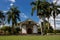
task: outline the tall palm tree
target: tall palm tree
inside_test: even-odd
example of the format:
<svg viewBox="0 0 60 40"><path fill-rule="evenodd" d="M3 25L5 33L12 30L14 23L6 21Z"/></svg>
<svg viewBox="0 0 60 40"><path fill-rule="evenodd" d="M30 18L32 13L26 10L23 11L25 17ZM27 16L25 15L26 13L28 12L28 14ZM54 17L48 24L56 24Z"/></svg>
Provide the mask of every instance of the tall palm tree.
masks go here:
<svg viewBox="0 0 60 40"><path fill-rule="evenodd" d="M12 25L12 34L14 34L14 27L17 23L18 19L20 22L20 12L17 8L17 6L16 8L13 4L13 7L12 5L10 9L7 13L7 17L8 15L7 19L9 24L11 21Z"/></svg>
<svg viewBox="0 0 60 40"><path fill-rule="evenodd" d="M57 3L56 1L55 3L51 3L51 7L53 8L51 8L53 12L52 14L54 21L54 29L55 31L56 29L56 23L55 19L58 14L60 14L60 10L57 8L60 8L60 6L56 5ZM57 33L54 31L55 35Z"/></svg>
<svg viewBox="0 0 60 40"><path fill-rule="evenodd" d="M52 10L50 6L51 4L50 3L45 1L43 4L44 4L43 7L43 12L46 19L47 17L48 21L48 28L47 33L49 30L49 19L51 15L51 12Z"/></svg>
<svg viewBox="0 0 60 40"><path fill-rule="evenodd" d="M36 1L31 3L32 6L33 4L32 13L31 13L33 16L33 13L36 9L37 13L37 16L40 16L38 17L44 21L45 20L45 16L46 14L47 8L49 5L49 3L44 0L45 1L40 0L42 1L38 0ZM44 28L43 30L41 26L41 33L43 36L43 32Z"/></svg>
<svg viewBox="0 0 60 40"><path fill-rule="evenodd" d="M31 3L32 6L33 4L32 11L31 15L33 15L33 13L36 9L37 12L37 15L39 15L40 8L41 4L40 6L41 1L39 0L36 1ZM42 30L42 26L41 29L41 34L43 34ZM40 16L39 16L40 18L42 17ZM41 12L40 13L41 15Z"/></svg>
<svg viewBox="0 0 60 40"><path fill-rule="evenodd" d="M50 3L48 8L47 6L46 16L48 23L48 28L47 33L49 30L49 26L50 28L49 23L49 19L51 16L52 9L50 7Z"/></svg>
<svg viewBox="0 0 60 40"><path fill-rule="evenodd" d="M2 12L4 11L0 11L0 20L1 24L3 20L4 22L5 17L4 13ZM1 22L1 20L2 20L2 21Z"/></svg>

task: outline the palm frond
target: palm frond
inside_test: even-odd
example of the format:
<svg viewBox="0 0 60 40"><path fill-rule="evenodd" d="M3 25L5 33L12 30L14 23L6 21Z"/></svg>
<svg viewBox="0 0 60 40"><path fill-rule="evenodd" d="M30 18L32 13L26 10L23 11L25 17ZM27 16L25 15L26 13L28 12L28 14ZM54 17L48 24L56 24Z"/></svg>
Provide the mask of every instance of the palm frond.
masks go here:
<svg viewBox="0 0 60 40"><path fill-rule="evenodd" d="M36 10L36 6L35 5L32 9L32 11L31 15L33 16L33 12Z"/></svg>
<svg viewBox="0 0 60 40"><path fill-rule="evenodd" d="M35 2L31 2L31 5L36 5L36 3Z"/></svg>

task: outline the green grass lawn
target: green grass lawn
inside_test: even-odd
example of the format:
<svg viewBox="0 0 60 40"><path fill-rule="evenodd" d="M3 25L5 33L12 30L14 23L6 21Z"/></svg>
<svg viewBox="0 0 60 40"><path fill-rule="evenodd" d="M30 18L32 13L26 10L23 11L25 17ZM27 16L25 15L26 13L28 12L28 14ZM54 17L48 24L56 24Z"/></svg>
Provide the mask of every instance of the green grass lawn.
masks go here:
<svg viewBox="0 0 60 40"><path fill-rule="evenodd" d="M56 35L44 36L35 36L31 35L33 36L0 36L0 40L60 40L60 35Z"/></svg>

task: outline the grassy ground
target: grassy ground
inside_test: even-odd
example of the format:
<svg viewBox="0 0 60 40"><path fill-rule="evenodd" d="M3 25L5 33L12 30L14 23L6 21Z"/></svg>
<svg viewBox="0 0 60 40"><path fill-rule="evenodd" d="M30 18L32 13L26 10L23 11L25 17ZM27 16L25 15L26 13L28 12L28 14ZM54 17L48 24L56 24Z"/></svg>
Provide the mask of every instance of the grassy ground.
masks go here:
<svg viewBox="0 0 60 40"><path fill-rule="evenodd" d="M0 40L60 40L60 35L56 35L44 36L36 36L30 35L32 36L0 36Z"/></svg>

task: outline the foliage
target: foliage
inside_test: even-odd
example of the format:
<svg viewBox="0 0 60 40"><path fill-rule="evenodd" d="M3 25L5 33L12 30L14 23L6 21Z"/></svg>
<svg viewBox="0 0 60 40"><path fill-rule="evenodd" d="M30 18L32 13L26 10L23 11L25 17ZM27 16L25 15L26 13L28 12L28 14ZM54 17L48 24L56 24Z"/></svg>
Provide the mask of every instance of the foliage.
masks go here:
<svg viewBox="0 0 60 40"><path fill-rule="evenodd" d="M41 28L38 28L38 34L41 34Z"/></svg>
<svg viewBox="0 0 60 40"><path fill-rule="evenodd" d="M11 27L7 26L4 26L1 28L2 32L3 30L6 35L6 33L9 34L7 33L11 34Z"/></svg>
<svg viewBox="0 0 60 40"><path fill-rule="evenodd" d="M0 29L0 30L5 32L5 34L11 34L12 29L11 31L12 27L6 26L5 26ZM18 34L20 33L18 32L22 30L18 27L16 28L14 28L14 34Z"/></svg>
<svg viewBox="0 0 60 40"><path fill-rule="evenodd" d="M1 29L2 30L11 32L9 31L11 31L11 27L7 26L3 26Z"/></svg>
<svg viewBox="0 0 60 40"><path fill-rule="evenodd" d="M7 15L8 16L7 20L9 24L11 21L12 27L12 34L14 34L14 26L16 26L18 21L20 21L20 12L17 8L17 7L13 5L14 6L10 6L12 7L8 10Z"/></svg>
<svg viewBox="0 0 60 40"><path fill-rule="evenodd" d="M21 33L21 29L19 27L15 27L17 28L14 28L14 34L19 34L20 31Z"/></svg>
<svg viewBox="0 0 60 40"><path fill-rule="evenodd" d="M5 16L3 12L3 11L0 10L0 24L4 24L3 20L4 21L5 20Z"/></svg>
<svg viewBox="0 0 60 40"><path fill-rule="evenodd" d="M7 18L9 24L11 20L12 22L13 25L17 23L17 20L21 21L20 20L20 11L16 8L18 7L12 6L8 12L7 11L8 19Z"/></svg>
<svg viewBox="0 0 60 40"><path fill-rule="evenodd" d="M56 33L60 33L60 30L56 30Z"/></svg>
<svg viewBox="0 0 60 40"><path fill-rule="evenodd" d="M44 34L49 33L53 33L53 29L49 22L45 20L45 27L43 28L45 28L44 32L46 33ZM48 26L48 25L49 25L50 26ZM48 28L49 27L49 30Z"/></svg>
<svg viewBox="0 0 60 40"><path fill-rule="evenodd" d="M53 33L53 29L52 26L50 26L48 32L49 33Z"/></svg>
<svg viewBox="0 0 60 40"><path fill-rule="evenodd" d="M14 29L18 32L17 33L22 30L18 27Z"/></svg>
<svg viewBox="0 0 60 40"><path fill-rule="evenodd" d="M37 16L39 16L39 18L43 20L43 25L41 27L42 30L41 31L42 36L44 32L43 32L45 29L45 22L44 21L47 16L48 20L51 15L51 12L50 3L45 0L38 0L31 3L32 6L33 4L32 9L32 13L31 13L33 16L33 13L36 9L37 13ZM43 27L44 27L44 28L43 29Z"/></svg>
<svg viewBox="0 0 60 40"><path fill-rule="evenodd" d="M4 15L3 11L0 10L0 19L4 19L5 15Z"/></svg>

